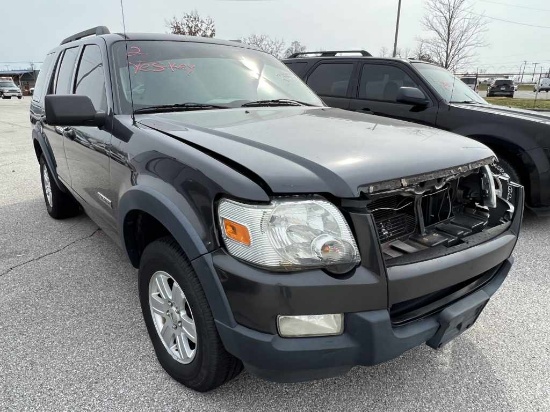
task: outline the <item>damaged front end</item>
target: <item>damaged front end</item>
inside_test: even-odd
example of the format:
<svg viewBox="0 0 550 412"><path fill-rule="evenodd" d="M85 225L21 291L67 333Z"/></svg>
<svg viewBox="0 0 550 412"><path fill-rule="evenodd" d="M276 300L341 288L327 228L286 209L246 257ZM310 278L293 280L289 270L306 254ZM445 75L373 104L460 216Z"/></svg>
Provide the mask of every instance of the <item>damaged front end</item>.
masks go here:
<svg viewBox="0 0 550 412"><path fill-rule="evenodd" d="M422 175L379 183L364 188L363 193L367 200L367 210L373 215L386 264L391 266L435 258L485 241L505 231L510 225L515 212L516 206L506 199L509 192L519 186L510 182L508 175L494 175L490 167L495 159L489 158L481 161Z"/></svg>

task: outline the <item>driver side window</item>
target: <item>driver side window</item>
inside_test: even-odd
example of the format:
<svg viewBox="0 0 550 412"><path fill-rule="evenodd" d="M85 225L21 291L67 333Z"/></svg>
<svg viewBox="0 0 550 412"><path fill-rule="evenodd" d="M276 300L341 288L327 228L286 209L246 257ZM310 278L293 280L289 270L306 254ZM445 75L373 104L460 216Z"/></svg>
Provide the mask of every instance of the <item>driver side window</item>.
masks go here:
<svg viewBox="0 0 550 412"><path fill-rule="evenodd" d="M397 95L400 87L420 87L402 70L393 66L377 64L364 64L361 73L361 77L359 89L359 98L363 99L380 101L396 103Z"/></svg>

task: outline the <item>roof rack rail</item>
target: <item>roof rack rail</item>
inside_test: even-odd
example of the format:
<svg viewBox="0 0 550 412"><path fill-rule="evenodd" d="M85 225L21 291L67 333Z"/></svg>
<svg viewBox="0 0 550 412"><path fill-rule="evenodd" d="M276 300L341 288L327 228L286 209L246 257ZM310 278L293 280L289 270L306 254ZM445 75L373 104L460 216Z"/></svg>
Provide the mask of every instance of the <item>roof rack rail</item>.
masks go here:
<svg viewBox="0 0 550 412"><path fill-rule="evenodd" d="M105 26L99 26L92 28L75 34L64 39L61 43L61 45L74 41L79 40L85 37L96 35L110 34L110 33L109 29Z"/></svg>
<svg viewBox="0 0 550 412"><path fill-rule="evenodd" d="M287 58L305 57L313 55L317 57L333 57L339 54L361 54L361 56L372 57L370 53L364 50L345 50L341 51L318 51L302 52L294 53Z"/></svg>

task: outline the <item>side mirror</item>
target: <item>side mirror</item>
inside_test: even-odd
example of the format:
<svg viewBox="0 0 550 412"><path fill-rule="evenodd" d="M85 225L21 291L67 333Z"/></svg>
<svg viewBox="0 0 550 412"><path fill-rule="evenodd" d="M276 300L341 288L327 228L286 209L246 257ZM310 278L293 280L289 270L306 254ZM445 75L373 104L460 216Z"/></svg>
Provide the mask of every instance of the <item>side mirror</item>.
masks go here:
<svg viewBox="0 0 550 412"><path fill-rule="evenodd" d="M429 101L425 95L420 89L413 87L400 87L398 91L396 101L400 103L410 104L417 106L427 106L429 103Z"/></svg>
<svg viewBox="0 0 550 412"><path fill-rule="evenodd" d="M55 126L93 126L102 127L105 123L107 115L103 112L97 112L91 100L88 96L80 95L45 95L45 107L46 123Z"/></svg>

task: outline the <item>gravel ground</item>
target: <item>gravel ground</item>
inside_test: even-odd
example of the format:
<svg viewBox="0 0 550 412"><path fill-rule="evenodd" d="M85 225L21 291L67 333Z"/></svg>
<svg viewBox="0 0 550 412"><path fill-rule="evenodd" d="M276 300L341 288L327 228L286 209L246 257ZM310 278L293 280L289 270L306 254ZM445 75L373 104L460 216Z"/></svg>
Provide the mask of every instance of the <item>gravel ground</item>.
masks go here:
<svg viewBox="0 0 550 412"><path fill-rule="evenodd" d="M515 253L516 263L503 287L492 300L474 328L437 353L426 346L417 348L390 362L372 368L358 367L340 378L290 385L269 383L244 372L234 381L208 394L195 393L176 383L159 367L142 321L137 294L136 272L125 259L124 255L85 215L59 222L48 217L41 192L38 165L32 148L28 114L29 98L0 101L0 410L164 410L168 411L245 410L297 410L454 411L550 411L550 337L549 282L550 218L526 217L522 234Z"/></svg>

